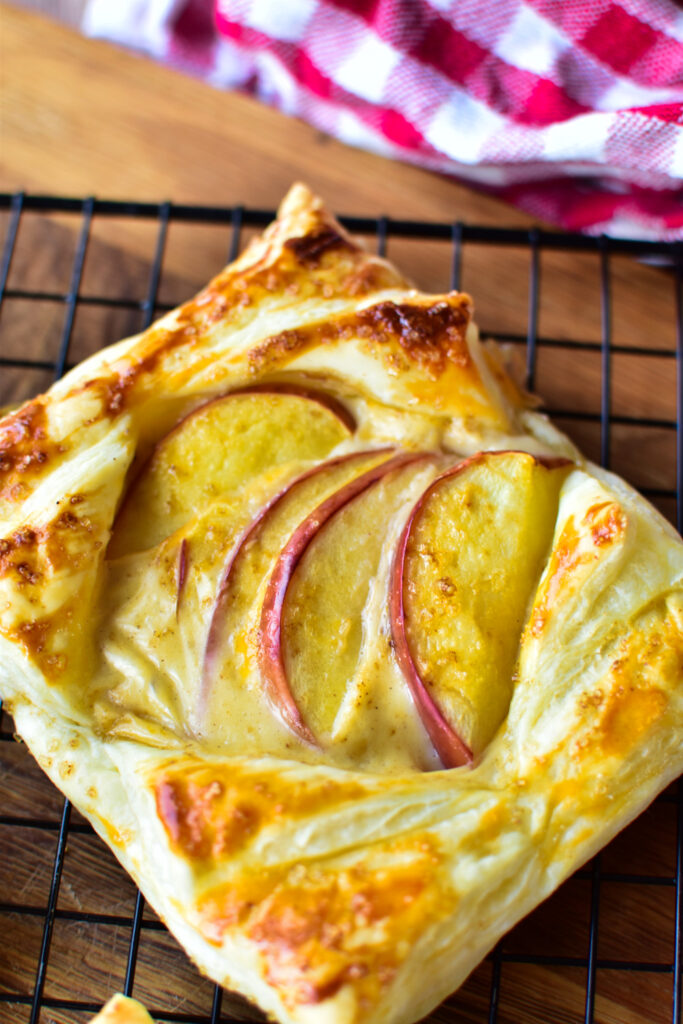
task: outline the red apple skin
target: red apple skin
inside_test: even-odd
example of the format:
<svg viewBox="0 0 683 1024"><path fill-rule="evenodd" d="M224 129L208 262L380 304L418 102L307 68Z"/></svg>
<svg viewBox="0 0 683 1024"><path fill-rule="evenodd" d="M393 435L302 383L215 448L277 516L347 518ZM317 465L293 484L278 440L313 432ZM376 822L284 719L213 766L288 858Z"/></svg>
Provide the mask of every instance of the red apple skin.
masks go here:
<svg viewBox="0 0 683 1024"><path fill-rule="evenodd" d="M282 653L282 613L288 587L295 569L313 538L325 523L339 510L391 471L418 460L431 457L429 453L418 452L399 454L346 484L320 504L296 529L282 551L268 583L262 609L259 634L259 665L267 698L288 728L304 742L318 746L316 739L302 717L292 693L286 673Z"/></svg>
<svg viewBox="0 0 683 1024"><path fill-rule="evenodd" d="M177 620L187 577L189 559L188 550L189 547L187 538L183 538L179 546L176 574L176 601L175 614Z"/></svg>
<svg viewBox="0 0 683 1024"><path fill-rule="evenodd" d="M430 489L428 489L413 509L400 538L394 560L390 587L389 608L393 647L397 661L410 690L416 707L435 750L445 768L461 767L472 763L473 757L472 752L442 715L419 674L411 653L406 634L403 595L403 584L405 557L412 525Z"/></svg>
<svg viewBox="0 0 683 1024"><path fill-rule="evenodd" d="M470 466L491 456L530 453L502 450L476 453L448 469L432 482L418 500L412 510L401 536L394 559L390 589L390 618L393 646L397 661L412 694L416 707L431 741L444 767L453 768L473 764L473 753L454 728L449 724L433 699L417 668L410 649L406 633L404 601L404 573L406 552L413 525L428 498L444 480L460 473ZM550 469L571 464L571 460L561 457L532 456L536 461Z"/></svg>
<svg viewBox="0 0 683 1024"><path fill-rule="evenodd" d="M238 558L270 511L274 509L290 492L295 487L315 475L340 465L358 460L362 461L373 455L389 454L395 449L389 448L381 448L348 453L326 461L315 466L298 476L277 493L262 507L241 536L229 554L219 582L206 641L203 659L197 709L197 722L203 721L209 695L217 674L220 651L223 645L222 627L226 609L230 599L231 577Z"/></svg>
<svg viewBox="0 0 683 1024"><path fill-rule="evenodd" d="M199 412L234 395L255 393L278 394L289 394L308 399L326 408L334 414L352 436L355 431L356 422L350 411L337 399L317 390L284 383L272 383L247 386L223 393L195 407L185 415L161 438L157 441L152 450L137 468L133 470L132 479L116 515L114 526L134 492L136 485L147 470L158 449L185 424L185 422Z"/></svg>

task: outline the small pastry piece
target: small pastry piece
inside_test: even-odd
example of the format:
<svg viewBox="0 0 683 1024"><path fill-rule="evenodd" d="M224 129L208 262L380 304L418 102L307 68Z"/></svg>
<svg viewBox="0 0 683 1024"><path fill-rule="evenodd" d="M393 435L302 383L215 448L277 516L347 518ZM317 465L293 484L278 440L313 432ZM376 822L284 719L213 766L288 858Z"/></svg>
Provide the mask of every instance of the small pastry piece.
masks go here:
<svg viewBox="0 0 683 1024"><path fill-rule="evenodd" d="M136 1000L118 993L111 997L99 1013L92 1019L91 1024L153 1024L152 1019L142 1005Z"/></svg>

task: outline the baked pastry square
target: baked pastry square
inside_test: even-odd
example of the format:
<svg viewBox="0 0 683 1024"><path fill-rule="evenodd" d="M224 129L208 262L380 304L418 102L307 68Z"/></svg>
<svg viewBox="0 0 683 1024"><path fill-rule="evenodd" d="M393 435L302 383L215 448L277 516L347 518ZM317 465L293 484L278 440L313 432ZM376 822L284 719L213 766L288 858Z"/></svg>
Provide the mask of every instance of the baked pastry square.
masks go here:
<svg viewBox="0 0 683 1024"><path fill-rule="evenodd" d="M272 226L198 295L142 333L95 355L0 423L0 691L20 733L47 774L88 818L202 972L249 997L282 1024L411 1024L458 986L500 936L640 812L683 768L683 543L667 522L625 482L589 463L514 384L496 350L480 343L466 294L425 295L413 289L391 265L358 247L303 185L292 188Z"/></svg>

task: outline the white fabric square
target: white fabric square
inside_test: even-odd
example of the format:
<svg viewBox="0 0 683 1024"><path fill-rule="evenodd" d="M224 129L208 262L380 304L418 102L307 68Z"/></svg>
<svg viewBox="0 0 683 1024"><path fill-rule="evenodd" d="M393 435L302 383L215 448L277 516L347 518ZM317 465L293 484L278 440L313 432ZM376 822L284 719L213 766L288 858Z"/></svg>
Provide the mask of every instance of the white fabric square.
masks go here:
<svg viewBox="0 0 683 1024"><path fill-rule="evenodd" d="M247 22L248 26L262 32L270 37L287 42L295 42L299 41L304 30L317 8L317 0L269 0L253 0L249 7Z"/></svg>
<svg viewBox="0 0 683 1024"><path fill-rule="evenodd" d="M367 35L368 31L367 26L358 18L339 8L320 5L306 38L306 54L313 64L325 75L336 82L337 72L349 56Z"/></svg>
<svg viewBox="0 0 683 1024"><path fill-rule="evenodd" d="M633 107L645 107L653 104L664 103L671 103L675 96L674 89L658 89L640 85L636 82L622 77L615 77L613 84L596 99L595 105L598 109L608 111L626 109ZM680 99L683 102L683 89L679 89Z"/></svg>
<svg viewBox="0 0 683 1024"><path fill-rule="evenodd" d="M453 5L455 0L427 0L430 7L441 13L448 13Z"/></svg>
<svg viewBox="0 0 683 1024"><path fill-rule="evenodd" d="M667 174L673 177L683 179L683 127L678 127L676 141L670 159L669 166L665 168Z"/></svg>
<svg viewBox="0 0 683 1024"><path fill-rule="evenodd" d="M458 88L454 88L451 98L440 106L429 124L424 136L431 145L457 162L471 164L476 162L484 145L493 134L503 129L506 123L504 118Z"/></svg>
<svg viewBox="0 0 683 1024"><path fill-rule="evenodd" d="M683 11L676 11L672 19L663 30L669 35L681 42L683 42Z"/></svg>
<svg viewBox="0 0 683 1024"><path fill-rule="evenodd" d="M337 84L349 92L370 102L381 102L389 76L400 60L400 54L374 35L369 34L349 56L338 69L334 77Z"/></svg>
<svg viewBox="0 0 683 1024"><path fill-rule="evenodd" d="M268 104L276 105L284 113L290 115L296 115L300 113L301 105L301 91L299 85L290 73L277 58L266 50L262 50L256 57L256 61L260 74L258 97Z"/></svg>
<svg viewBox="0 0 683 1024"><path fill-rule="evenodd" d="M374 131L350 110L341 110L336 114L335 125L335 133L343 142L356 147L360 147L387 157L396 158L398 150L379 133Z"/></svg>
<svg viewBox="0 0 683 1024"><path fill-rule="evenodd" d="M215 87L232 89L244 86L247 82L254 70L254 62L252 57L239 51L228 39L218 41L212 49L212 61L210 69L207 69L207 81Z"/></svg>
<svg viewBox="0 0 683 1024"><path fill-rule="evenodd" d="M557 28L525 4L521 4L511 24L493 48L496 55L507 63L523 70L529 71L541 76L549 76L560 54L569 48L569 42Z"/></svg>
<svg viewBox="0 0 683 1024"><path fill-rule="evenodd" d="M614 119L613 115L602 113L590 113L573 118L567 121L548 125L543 131L543 159L547 161L581 161L604 162L606 144Z"/></svg>
<svg viewBox="0 0 683 1024"><path fill-rule="evenodd" d="M95 37L109 38L123 44L158 55L164 55L169 33L169 23L175 12L178 0L120 0L115 5L108 0L90 0L84 13L81 26L84 34Z"/></svg>

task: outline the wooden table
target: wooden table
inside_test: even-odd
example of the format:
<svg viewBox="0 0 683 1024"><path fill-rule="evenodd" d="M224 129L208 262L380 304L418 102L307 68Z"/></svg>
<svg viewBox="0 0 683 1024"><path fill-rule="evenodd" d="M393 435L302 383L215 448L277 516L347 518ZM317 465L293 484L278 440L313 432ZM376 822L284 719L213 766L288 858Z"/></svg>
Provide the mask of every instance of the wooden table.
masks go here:
<svg viewBox="0 0 683 1024"><path fill-rule="evenodd" d="M0 59L4 76L0 130L0 189L68 195L274 208L292 180L305 179L339 213L533 228L530 217L447 179L349 148L244 96L225 93L11 7L0 7ZM504 940L498 957L483 964L457 994L429 1017L430 1022L488 1022L492 987L499 985L497 1024L570 1024L584 1019L592 898L599 910L594 1020L600 1024L664 1024L671 1021L675 888L676 802L672 791L618 838L602 856L599 887L593 869L579 873ZM611 301L611 464L639 486L656 489L655 502L673 520L676 446L675 304L672 274L614 255L608 266ZM124 983L135 897L132 884L74 811L46 976L41 1022L82 1023L89 1014L68 1008L69 999L98 1004ZM0 992L21 994L17 1002L0 1002L0 1019L28 1022L62 802L20 745L3 741L0 746ZM587 413L586 418L556 417L591 456L600 457L601 350L600 256L541 250L537 336L553 343L539 347L535 385L550 409ZM19 364L0 370L0 403L20 400L48 385L65 321L73 255L82 222L82 214L26 215L22 218L0 322L0 355ZM483 332L512 340L523 360L529 310L530 252L528 246L483 246L470 242L462 249L462 286L473 293ZM156 221L94 216L79 294L144 299L157 236ZM209 1015L214 989L197 975L175 943L145 910L133 992L160 1015ZM177 222L171 217L157 299L172 304L190 295L226 260L230 228ZM73 360L139 327L144 312L138 305L76 304L69 358ZM452 249L448 242L391 238L388 253L424 288L445 289L451 278ZM240 1001L224 996L224 1020L262 1019ZM21 292L53 293L54 301L20 298ZM50 827L26 827L13 819L39 818ZM647 961L652 970L627 971L627 962ZM41 364L28 370L21 360Z"/></svg>

